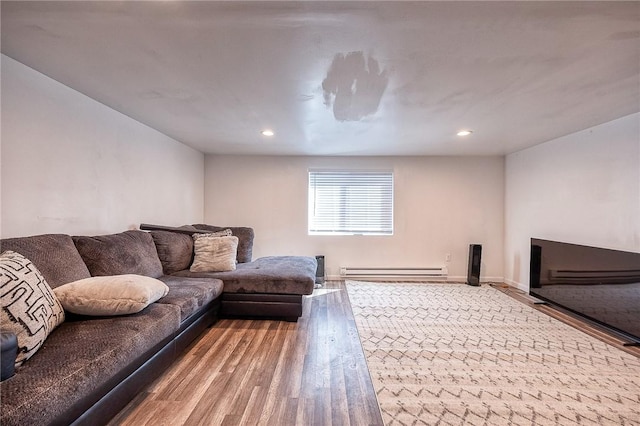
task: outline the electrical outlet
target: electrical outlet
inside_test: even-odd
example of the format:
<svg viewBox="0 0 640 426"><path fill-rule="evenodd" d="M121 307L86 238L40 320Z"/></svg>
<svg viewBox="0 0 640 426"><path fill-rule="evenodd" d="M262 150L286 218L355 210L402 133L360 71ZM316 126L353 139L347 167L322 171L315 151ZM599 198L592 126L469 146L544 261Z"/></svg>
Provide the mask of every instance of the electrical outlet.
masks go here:
<svg viewBox="0 0 640 426"><path fill-rule="evenodd" d="M452 254L448 253L445 256L445 260L446 262L450 262L451 260L451 255Z"/></svg>

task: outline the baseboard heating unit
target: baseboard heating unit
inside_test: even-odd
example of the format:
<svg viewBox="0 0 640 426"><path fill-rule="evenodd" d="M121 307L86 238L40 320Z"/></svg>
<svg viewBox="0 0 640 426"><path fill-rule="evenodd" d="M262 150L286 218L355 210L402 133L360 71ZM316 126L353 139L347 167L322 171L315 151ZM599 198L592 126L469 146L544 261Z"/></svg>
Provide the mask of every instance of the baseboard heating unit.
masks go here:
<svg viewBox="0 0 640 426"><path fill-rule="evenodd" d="M340 267L340 276L343 278L376 278L380 279L385 278L391 279L392 278L431 279L446 279L448 275L448 271L446 267L418 267L414 268L410 267Z"/></svg>

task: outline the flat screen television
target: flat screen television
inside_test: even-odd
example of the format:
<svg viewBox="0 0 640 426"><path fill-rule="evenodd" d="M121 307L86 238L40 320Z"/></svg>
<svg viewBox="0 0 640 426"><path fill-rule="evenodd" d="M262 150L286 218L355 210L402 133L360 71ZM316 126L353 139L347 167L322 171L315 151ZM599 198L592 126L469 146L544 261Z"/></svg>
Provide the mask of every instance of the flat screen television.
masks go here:
<svg viewBox="0 0 640 426"><path fill-rule="evenodd" d="M630 344L637 345L640 341L640 253L614 250L532 238L531 243L530 272L530 295L536 298L586 318L630 340Z"/></svg>

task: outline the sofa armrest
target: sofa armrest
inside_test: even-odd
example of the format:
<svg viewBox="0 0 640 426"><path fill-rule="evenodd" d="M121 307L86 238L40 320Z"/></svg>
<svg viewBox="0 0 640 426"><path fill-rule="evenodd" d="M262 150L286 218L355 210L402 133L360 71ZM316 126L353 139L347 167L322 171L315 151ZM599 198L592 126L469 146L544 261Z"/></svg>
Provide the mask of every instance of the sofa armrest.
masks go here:
<svg viewBox="0 0 640 426"><path fill-rule="evenodd" d="M18 349L17 338L15 334L11 332L0 332L0 361L1 365L0 378L0 382L13 376L15 371L15 363L17 356Z"/></svg>

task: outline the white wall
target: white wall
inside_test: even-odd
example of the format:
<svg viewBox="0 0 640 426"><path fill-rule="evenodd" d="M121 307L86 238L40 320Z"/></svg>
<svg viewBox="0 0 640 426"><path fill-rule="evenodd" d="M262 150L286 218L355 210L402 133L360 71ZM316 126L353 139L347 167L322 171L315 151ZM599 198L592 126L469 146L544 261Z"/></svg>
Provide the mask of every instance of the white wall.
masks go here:
<svg viewBox="0 0 640 426"><path fill-rule="evenodd" d="M521 151L507 156L505 170L506 188L505 197L505 281L527 290L529 285L529 272L530 238L540 238L607 248L640 252L640 113L628 116Z"/></svg>
<svg viewBox="0 0 640 426"><path fill-rule="evenodd" d="M256 229L255 257L279 254L326 255L328 275L337 275L339 266L448 266L451 277L465 277L469 243L483 244L482 279L502 279L526 289L528 284L529 238L536 237L640 252L640 114L635 114L507 156L505 161L498 157L257 157L204 155L61 84L3 55L1 65L1 113L0 234L3 238L51 232L98 234L135 228L142 222L176 225L202 221L226 225L249 225ZM390 237L356 236L307 236L307 172L309 168L390 169L395 170L395 234ZM445 262L446 253L452 253L451 263Z"/></svg>
<svg viewBox="0 0 640 426"><path fill-rule="evenodd" d="M466 278L469 243L483 244L482 279L502 279L503 270L504 161L502 157L359 157L276 157L207 155L205 159L205 219L208 223L226 226L252 226L255 230L254 258L269 255L325 255L327 275L336 276L340 266L370 267L375 266L389 267L448 266L450 275L461 279ZM307 189L309 168L393 169L395 185L395 231L393 236L309 236L307 232ZM451 253L451 263L445 263L446 253Z"/></svg>
<svg viewBox="0 0 640 426"><path fill-rule="evenodd" d="M1 237L9 237L47 233L92 234L117 232L138 227L140 222L175 225L200 221L203 216L204 155L3 55L1 66L2 89L1 172Z"/></svg>

